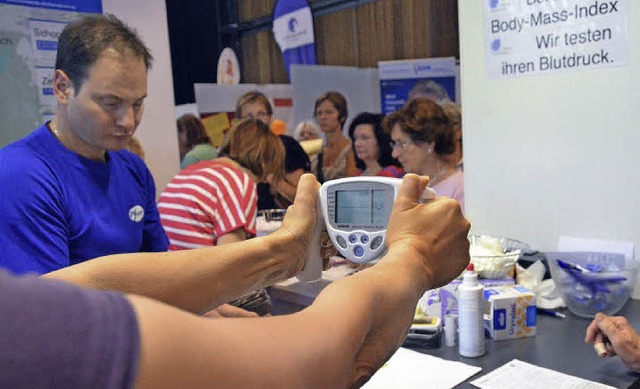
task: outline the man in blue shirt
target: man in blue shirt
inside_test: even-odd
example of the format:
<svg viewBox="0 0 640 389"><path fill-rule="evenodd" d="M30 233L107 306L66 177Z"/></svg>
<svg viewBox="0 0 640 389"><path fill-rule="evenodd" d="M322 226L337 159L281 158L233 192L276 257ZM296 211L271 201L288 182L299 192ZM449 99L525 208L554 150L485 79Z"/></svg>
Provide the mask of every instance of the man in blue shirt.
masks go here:
<svg viewBox="0 0 640 389"><path fill-rule="evenodd" d="M57 110L53 119L19 141L0 149L0 246L3 253L0 266L16 273L45 273L93 258L111 254L147 251L167 251L168 242L159 220L155 199L155 187L152 176L142 160L125 149L140 122L147 93L147 73L153 59L148 49L134 31L113 16L91 15L69 24L60 35L53 82L54 95L57 100Z"/></svg>

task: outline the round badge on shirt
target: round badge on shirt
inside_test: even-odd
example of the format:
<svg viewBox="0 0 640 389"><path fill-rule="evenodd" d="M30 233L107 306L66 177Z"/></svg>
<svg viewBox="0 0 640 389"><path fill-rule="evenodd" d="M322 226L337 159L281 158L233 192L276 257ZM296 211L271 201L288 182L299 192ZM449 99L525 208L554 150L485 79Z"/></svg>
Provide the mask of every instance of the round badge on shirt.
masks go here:
<svg viewBox="0 0 640 389"><path fill-rule="evenodd" d="M145 212L144 211L143 207L139 205L136 205L130 209L129 212L129 217L131 221L136 222L140 222L143 220Z"/></svg>

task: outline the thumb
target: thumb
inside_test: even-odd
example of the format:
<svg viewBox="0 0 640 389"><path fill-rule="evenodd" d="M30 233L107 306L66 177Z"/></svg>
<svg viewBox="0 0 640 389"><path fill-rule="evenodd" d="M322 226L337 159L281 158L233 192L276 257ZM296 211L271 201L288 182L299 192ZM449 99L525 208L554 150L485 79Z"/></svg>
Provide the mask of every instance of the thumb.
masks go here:
<svg viewBox="0 0 640 389"><path fill-rule="evenodd" d="M295 198L294 199L294 204L300 204L300 206L311 206L315 207L318 195L318 189L320 185L314 175L309 173L304 173L301 177L298 184Z"/></svg>
<svg viewBox="0 0 640 389"><path fill-rule="evenodd" d="M415 207L419 203L421 195L429 182L429 178L425 176L419 176L411 173L405 175L399 188L398 193L394 202L393 213L399 212L408 209Z"/></svg>

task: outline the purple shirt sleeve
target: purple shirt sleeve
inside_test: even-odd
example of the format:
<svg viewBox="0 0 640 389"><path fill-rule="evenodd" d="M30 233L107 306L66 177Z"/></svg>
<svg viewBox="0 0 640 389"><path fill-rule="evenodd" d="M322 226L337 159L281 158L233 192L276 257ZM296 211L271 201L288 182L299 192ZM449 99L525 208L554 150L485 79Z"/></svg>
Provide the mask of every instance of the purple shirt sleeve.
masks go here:
<svg viewBox="0 0 640 389"><path fill-rule="evenodd" d="M136 375L140 344L137 320L134 309L124 295L114 292L104 292L80 288L64 282L27 277L15 277L0 271L0 363L0 388L128 388L133 386Z"/></svg>

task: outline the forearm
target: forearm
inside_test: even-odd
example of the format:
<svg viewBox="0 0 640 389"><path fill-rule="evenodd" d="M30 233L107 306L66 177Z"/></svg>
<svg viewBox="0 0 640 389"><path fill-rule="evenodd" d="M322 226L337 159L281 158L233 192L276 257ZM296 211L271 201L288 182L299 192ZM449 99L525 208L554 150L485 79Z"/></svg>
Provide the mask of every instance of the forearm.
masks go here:
<svg viewBox="0 0 640 389"><path fill-rule="evenodd" d="M321 293L312 306L296 314L250 319L206 320L187 316L182 313L163 309L153 302L140 305L138 299L133 299L140 322L142 338L142 355L138 377L138 387L169 388L180 384L185 387L200 386L205 382L220 388L253 387L286 387L341 388L350 386L362 375L369 376L399 346L410 324L417 300L425 286L415 267L411 268L403 263L397 262L386 264L382 263L332 284ZM148 309L163 311L155 314ZM382 353L383 357L371 357Z"/></svg>
<svg viewBox="0 0 640 389"><path fill-rule="evenodd" d="M147 253L125 254L102 257L50 273L43 277L65 280L83 287L112 290L149 297L194 313L203 313L248 291L283 280L292 276L297 272L296 249L285 234L273 234L266 237L252 239L242 243L200 249L158 253Z"/></svg>
<svg viewBox="0 0 640 389"><path fill-rule="evenodd" d="M386 361L404 341L414 315L418 300L431 285L421 267L415 262L406 261L406 257L395 257L403 260L387 259L370 268L364 270L330 285L317 297L313 305L300 314L315 316L310 320L318 325L314 347L318 352L315 357L320 368L315 379L320 379L329 372L344 374L346 376L333 378L346 380L346 384L340 386L350 386L364 377L366 381L381 365L381 361Z"/></svg>

